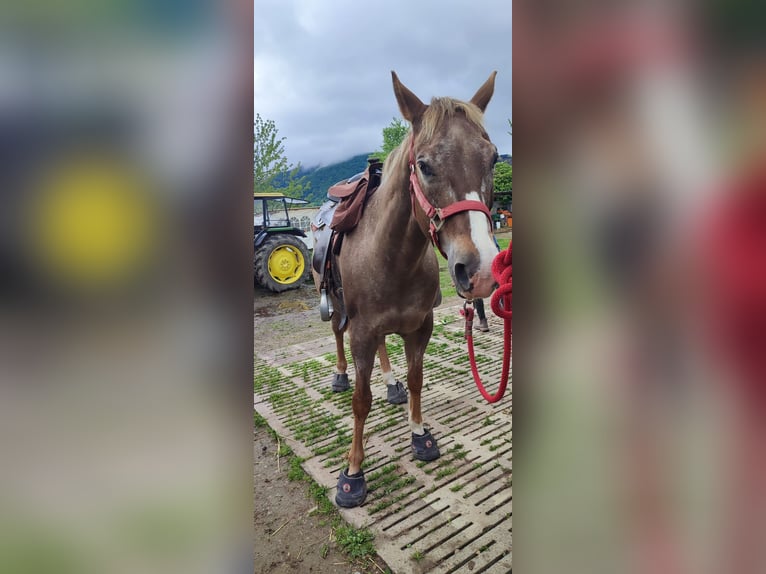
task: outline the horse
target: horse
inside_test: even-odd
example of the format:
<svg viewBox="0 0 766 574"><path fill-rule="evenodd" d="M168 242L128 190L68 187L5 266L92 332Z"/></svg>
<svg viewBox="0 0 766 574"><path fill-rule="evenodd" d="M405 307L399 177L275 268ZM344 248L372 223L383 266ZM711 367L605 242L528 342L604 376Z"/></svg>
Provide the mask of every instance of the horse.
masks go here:
<svg viewBox="0 0 766 574"><path fill-rule="evenodd" d="M493 199L493 169L499 154L483 126L483 115L492 96L496 72L492 73L468 102L448 97L433 98L427 106L392 73L393 91L403 117L411 127L403 142L386 159L379 188L369 199L357 227L344 236L341 251L333 259L342 281L342 290L329 293L335 309L344 308L348 320L342 324L336 312L331 319L340 365L345 366L342 335L347 328L355 370L354 392L352 397L353 435L346 468L339 475L335 500L338 506L349 508L363 504L368 490L361 465L364 458L363 440L364 426L372 404L370 382L376 351L385 351L385 336L398 333L403 339L407 364L408 412L414 458L425 461L436 460L440 455L436 439L422 422L421 393L423 378L423 357L433 329L433 308L440 302L439 268L434 246L446 257L451 278L459 295L469 300L490 296L495 284L490 268L498 249L493 239L490 209Z"/></svg>

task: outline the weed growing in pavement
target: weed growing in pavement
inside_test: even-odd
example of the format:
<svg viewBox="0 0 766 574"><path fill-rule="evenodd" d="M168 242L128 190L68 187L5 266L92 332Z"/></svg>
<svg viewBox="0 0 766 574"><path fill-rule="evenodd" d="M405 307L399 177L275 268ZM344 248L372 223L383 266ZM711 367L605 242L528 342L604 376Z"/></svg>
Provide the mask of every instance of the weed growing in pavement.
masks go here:
<svg viewBox="0 0 766 574"><path fill-rule="evenodd" d="M349 525L342 525L335 529L336 544L352 559L360 559L374 556L376 552L373 544L374 536L367 528L357 529Z"/></svg>
<svg viewBox="0 0 766 574"><path fill-rule="evenodd" d="M453 466L448 466L439 469L436 473L436 479L440 479L455 473L457 472L457 468Z"/></svg>

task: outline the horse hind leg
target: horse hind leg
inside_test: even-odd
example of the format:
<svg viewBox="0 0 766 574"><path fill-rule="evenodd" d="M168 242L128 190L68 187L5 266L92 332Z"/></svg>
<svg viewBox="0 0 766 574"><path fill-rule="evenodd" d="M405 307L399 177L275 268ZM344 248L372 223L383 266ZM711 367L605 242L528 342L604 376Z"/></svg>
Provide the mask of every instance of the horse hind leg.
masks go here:
<svg viewBox="0 0 766 574"><path fill-rule="evenodd" d="M387 351L385 341L378 346L378 353L383 379L387 387L387 401L391 404L403 404L407 402L407 392L401 382L397 381L393 373Z"/></svg>
<svg viewBox="0 0 766 574"><path fill-rule="evenodd" d="M354 360L356 376L354 393L352 399L354 422L352 442L348 458L348 468L342 471L338 480L336 496L336 503L343 507L353 507L361 505L366 497L367 489L365 478L361 467L364 457L364 426L372 404L372 395L370 387L370 381L376 350L374 342L369 341L369 337L363 338L351 332L351 349Z"/></svg>
<svg viewBox="0 0 766 574"><path fill-rule="evenodd" d="M331 387L333 392L343 392L350 389L350 385L347 373L347 362L344 345L344 333L345 329L340 329L340 319L337 315L333 315L331 322L336 344L336 364Z"/></svg>
<svg viewBox="0 0 766 574"><path fill-rule="evenodd" d="M433 326L432 316L431 314L419 330L404 337L406 358L408 366L407 381L410 394L409 405L409 421L412 434L412 449L414 457L419 460L428 461L437 459L440 455L436 440L424 426L421 409L421 397L423 378L423 357L431 335Z"/></svg>

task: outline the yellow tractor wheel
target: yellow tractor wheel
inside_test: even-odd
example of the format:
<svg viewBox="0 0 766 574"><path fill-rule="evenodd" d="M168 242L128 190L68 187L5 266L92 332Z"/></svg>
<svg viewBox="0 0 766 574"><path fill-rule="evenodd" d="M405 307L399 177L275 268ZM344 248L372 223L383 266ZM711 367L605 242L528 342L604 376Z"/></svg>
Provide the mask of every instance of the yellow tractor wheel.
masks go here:
<svg viewBox="0 0 766 574"><path fill-rule="evenodd" d="M257 282L262 286L274 292L280 292L300 287L308 275L309 267L309 256L307 248L298 237L286 234L275 234L265 240L260 246L255 249L254 260L254 271Z"/></svg>

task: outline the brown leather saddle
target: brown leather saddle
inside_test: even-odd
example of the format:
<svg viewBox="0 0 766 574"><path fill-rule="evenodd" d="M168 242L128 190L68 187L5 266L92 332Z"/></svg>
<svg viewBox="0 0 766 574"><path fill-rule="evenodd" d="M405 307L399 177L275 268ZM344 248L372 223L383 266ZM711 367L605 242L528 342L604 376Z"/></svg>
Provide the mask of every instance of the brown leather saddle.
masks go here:
<svg viewBox="0 0 766 574"><path fill-rule="evenodd" d="M319 277L320 303L320 315L323 320L329 320L335 312L327 296L328 290L333 293L342 304L342 285L339 272L334 262L340 252L344 235L355 228L362 216L367 201L380 185L383 163L376 159L369 159L366 170L348 179L337 183L329 188L327 200L314 220L314 252L311 264ZM341 313L341 328L344 328L347 319L344 308L336 310Z"/></svg>

